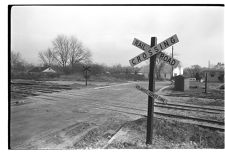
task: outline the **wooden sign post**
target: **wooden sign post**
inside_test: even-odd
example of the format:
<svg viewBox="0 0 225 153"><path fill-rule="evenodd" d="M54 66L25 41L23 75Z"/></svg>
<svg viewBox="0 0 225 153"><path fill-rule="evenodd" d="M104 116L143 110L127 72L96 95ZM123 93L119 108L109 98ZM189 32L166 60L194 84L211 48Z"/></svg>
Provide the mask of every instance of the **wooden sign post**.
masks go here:
<svg viewBox="0 0 225 153"><path fill-rule="evenodd" d="M167 100L155 94L154 95L155 87L155 73L154 75L155 68L156 58L158 58L164 62L165 62L173 67L176 67L179 63L179 61L162 52L160 51L162 51L178 42L179 42L177 35L173 35L159 44L157 44L157 38L155 37L151 37L151 43L150 45L135 38L134 39L132 44L140 49L142 49L144 52L140 54L129 60L131 66L134 66L150 58L149 69L149 83L148 90L147 90L143 88L136 84L136 88L147 94L148 94L148 105L147 126L146 145L151 144L152 144L153 134L153 124L154 104L154 99L157 99L161 101L166 102Z"/></svg>
<svg viewBox="0 0 225 153"><path fill-rule="evenodd" d="M152 144L153 132L153 121L154 105L154 98L153 98L150 96L148 96L148 106L147 123L147 131L146 140L146 144ZM149 74L149 90L153 92L155 91L155 78L154 74L155 68L156 59L156 55L155 55L151 57L150 57ZM155 46L157 43L157 39L156 37L152 37L151 40L151 47Z"/></svg>

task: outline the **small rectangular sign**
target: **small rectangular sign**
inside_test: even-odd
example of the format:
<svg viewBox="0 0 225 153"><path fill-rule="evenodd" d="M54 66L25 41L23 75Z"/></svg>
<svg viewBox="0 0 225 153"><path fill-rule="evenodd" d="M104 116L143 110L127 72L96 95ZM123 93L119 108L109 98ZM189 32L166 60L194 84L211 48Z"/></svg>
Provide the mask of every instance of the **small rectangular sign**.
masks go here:
<svg viewBox="0 0 225 153"><path fill-rule="evenodd" d="M144 52L133 58L129 60L131 66L134 66L140 63L141 62L146 60L152 56L173 45L178 42L179 42L177 35L173 35L173 36L156 45L157 46L149 47L151 46L135 38L132 44L137 47L145 51L146 52Z"/></svg>
<svg viewBox="0 0 225 153"><path fill-rule="evenodd" d="M163 98L156 94L155 94L151 91L144 88L138 85L136 85L136 88L141 91L145 93L153 98L163 102L163 103L167 103L167 100Z"/></svg>

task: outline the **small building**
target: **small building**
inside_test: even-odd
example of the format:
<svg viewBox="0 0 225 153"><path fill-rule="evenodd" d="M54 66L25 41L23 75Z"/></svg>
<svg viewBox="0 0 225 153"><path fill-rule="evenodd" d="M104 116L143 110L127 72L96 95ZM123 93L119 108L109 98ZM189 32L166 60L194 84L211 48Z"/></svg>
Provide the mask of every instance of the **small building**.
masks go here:
<svg viewBox="0 0 225 153"><path fill-rule="evenodd" d="M182 91L189 90L189 80L190 82L189 78L185 78L184 76L180 75L174 77L175 81L174 88L176 91Z"/></svg>
<svg viewBox="0 0 225 153"><path fill-rule="evenodd" d="M203 73L206 74L207 72L207 78L208 82L224 82L224 70L222 69L206 69L208 70L204 70Z"/></svg>

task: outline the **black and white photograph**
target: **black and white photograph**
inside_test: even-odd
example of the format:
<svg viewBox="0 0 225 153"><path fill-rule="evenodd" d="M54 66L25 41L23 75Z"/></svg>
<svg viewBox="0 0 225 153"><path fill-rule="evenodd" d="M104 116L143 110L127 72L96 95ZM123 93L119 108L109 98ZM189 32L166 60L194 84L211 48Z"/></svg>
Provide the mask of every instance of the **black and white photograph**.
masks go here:
<svg viewBox="0 0 225 153"><path fill-rule="evenodd" d="M103 4L40 4L9 4L7 9L8 13L8 131L8 150L91 150L102 149L107 150L120 149L224 149L224 4Z"/></svg>

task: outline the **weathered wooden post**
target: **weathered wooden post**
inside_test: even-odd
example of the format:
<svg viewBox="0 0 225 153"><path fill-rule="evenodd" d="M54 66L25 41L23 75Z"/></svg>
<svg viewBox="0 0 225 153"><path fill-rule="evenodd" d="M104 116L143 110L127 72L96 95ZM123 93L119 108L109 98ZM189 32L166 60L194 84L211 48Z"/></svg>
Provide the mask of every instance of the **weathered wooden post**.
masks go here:
<svg viewBox="0 0 225 153"><path fill-rule="evenodd" d="M148 96L148 107L147 124L147 129L146 144L152 144L153 132L153 121L154 105L154 98L153 98L150 96ZM153 92L155 91L155 77L154 73L155 69L156 57L158 55L153 55L155 56L150 57L149 68L149 87L148 89ZM151 39L151 43L150 46L152 47L156 45L157 43L157 39L156 37L152 37Z"/></svg>

